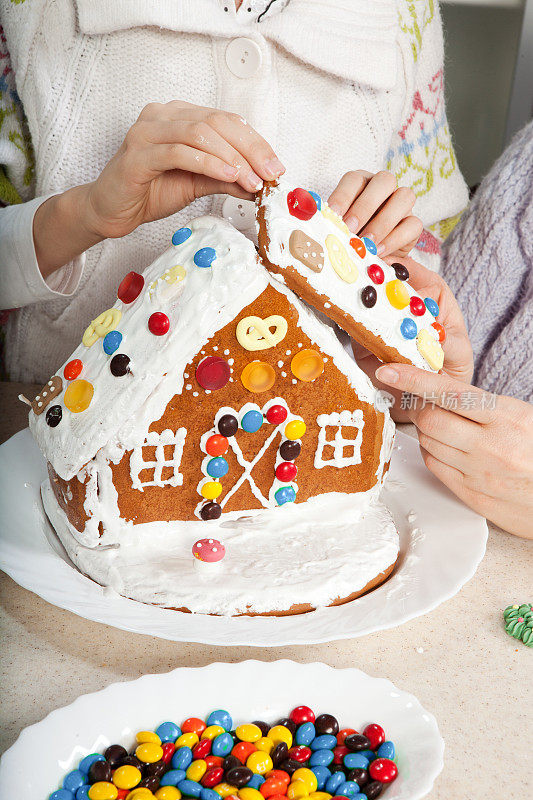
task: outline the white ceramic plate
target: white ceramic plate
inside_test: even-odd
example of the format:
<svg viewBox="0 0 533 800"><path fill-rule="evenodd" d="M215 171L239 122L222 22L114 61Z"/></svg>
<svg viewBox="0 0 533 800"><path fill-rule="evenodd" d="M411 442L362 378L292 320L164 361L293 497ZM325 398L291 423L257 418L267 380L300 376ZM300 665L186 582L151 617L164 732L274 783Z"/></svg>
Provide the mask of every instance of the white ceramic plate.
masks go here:
<svg viewBox="0 0 533 800"><path fill-rule="evenodd" d="M172 640L224 645L274 646L323 642L353 637L393 627L429 611L455 594L472 577L484 555L487 537L486 522L456 499L431 476L422 462L416 441L399 431L383 500L391 511L400 533L400 556L393 574L385 584L351 603L302 615L282 617L222 617L186 614L136 602L110 593L80 573L70 562L44 514L40 497L40 484L46 477L45 463L28 431L24 430L0 447L0 510L3 526L0 542L0 567L18 583L51 603L84 617L123 629Z"/></svg>
<svg viewBox="0 0 533 800"><path fill-rule="evenodd" d="M383 800L417 800L427 795L443 766L444 745L435 718L423 708L415 697L397 689L389 680L373 678L356 669L336 669L321 663L303 665L286 660L269 663L250 661L233 664L216 663L202 668L180 668L166 674L144 676L135 681L113 684L101 691L80 697L69 706L52 712L42 721L25 729L15 744L5 753L0 764L0 797L21 800L46 800L50 792L59 787L65 774L76 767L81 758L90 752L101 752L112 742L132 747L136 730L153 729L166 719L179 723L189 716L205 717L215 708L225 708L232 714L234 723L261 719L272 723L300 704L309 705L317 713L328 712L336 716L341 727L354 727L360 730L370 722L377 722L384 727L387 737L395 743L399 777L382 795Z"/></svg>

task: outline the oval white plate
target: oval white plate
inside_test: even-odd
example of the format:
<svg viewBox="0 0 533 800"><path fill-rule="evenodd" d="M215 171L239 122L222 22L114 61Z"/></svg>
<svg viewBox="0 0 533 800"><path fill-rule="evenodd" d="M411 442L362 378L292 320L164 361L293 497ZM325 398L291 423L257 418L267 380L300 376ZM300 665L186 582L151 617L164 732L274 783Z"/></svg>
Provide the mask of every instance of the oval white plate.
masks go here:
<svg viewBox="0 0 533 800"><path fill-rule="evenodd" d="M307 704L317 713L328 712L336 716L341 726L361 729L370 722L377 722L384 727L387 737L395 743L399 777L382 795L383 800L417 800L428 793L443 766L444 744L434 717L423 708L415 697L397 689L389 680L373 678L356 669L338 669L319 663L301 665L287 660L266 663L252 660L235 664L216 663L202 668L180 668L166 674L144 676L134 681L113 684L101 691L80 697L69 706L52 712L42 721L25 729L16 742L4 755L0 764L0 797L22 800L46 800L50 792L59 787L65 774L76 767L80 759L88 753L103 751L109 744L117 742L132 747L136 730L153 729L166 719L179 723L189 716L204 717L216 708L226 708L237 723L257 719L273 722L286 715L297 705Z"/></svg>
<svg viewBox="0 0 533 800"><path fill-rule="evenodd" d="M400 556L393 574L384 585L350 603L301 615L282 617L222 617L186 614L136 602L109 592L80 573L70 562L47 520L40 500L40 484L46 477L45 464L29 432L25 429L0 447L0 472L3 476L0 499L3 528L0 543L0 567L18 583L53 604L87 618L123 629L172 640L231 646L240 645L263 646L316 643L354 637L393 627L429 611L455 594L473 575L485 552L487 533L486 521L467 508L431 476L422 462L416 441L404 434L398 433L383 500L392 512L400 534Z"/></svg>

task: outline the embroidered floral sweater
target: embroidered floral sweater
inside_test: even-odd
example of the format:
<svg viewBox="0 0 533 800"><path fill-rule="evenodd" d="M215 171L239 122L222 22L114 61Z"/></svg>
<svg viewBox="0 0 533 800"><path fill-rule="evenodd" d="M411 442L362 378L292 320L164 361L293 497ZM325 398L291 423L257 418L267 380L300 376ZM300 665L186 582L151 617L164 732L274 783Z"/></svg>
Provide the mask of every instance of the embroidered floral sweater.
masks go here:
<svg viewBox="0 0 533 800"><path fill-rule="evenodd" d="M401 185L411 186L418 196L415 211L435 236L425 233L419 246L431 255L438 253L438 241L467 204L467 190L456 164L446 118L443 89L443 38L437 1L421 0L245 0L237 12L233 0L131 0L111 3L107 0L0 0L4 34L0 44L0 103L0 162L5 170L0 187L8 207L0 210L0 308L20 307L9 315L6 338L7 367L12 380L45 381L75 348L87 323L113 302L119 281L130 269L141 271L168 244L172 231L189 218L204 213L229 214L222 196L202 198L171 218L144 225L122 240L105 240L43 281L36 263L32 235L33 214L43 199L77 184L94 180L116 150L146 102L176 99L241 113L273 146L288 169L288 177L327 196L345 171L362 168L372 171L387 168L395 172ZM238 38L250 42L260 62L253 74L238 78L227 59L228 46ZM29 162L31 150L20 126L19 97L34 153L34 180Z"/></svg>

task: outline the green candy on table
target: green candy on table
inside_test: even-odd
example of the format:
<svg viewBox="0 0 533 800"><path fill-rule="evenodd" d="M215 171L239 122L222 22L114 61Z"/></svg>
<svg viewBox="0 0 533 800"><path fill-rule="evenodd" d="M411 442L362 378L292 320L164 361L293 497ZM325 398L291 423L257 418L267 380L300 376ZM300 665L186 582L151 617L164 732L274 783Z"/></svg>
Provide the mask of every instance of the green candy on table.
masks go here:
<svg viewBox="0 0 533 800"><path fill-rule="evenodd" d="M505 629L508 634L521 641L528 647L533 647L533 606L530 602L520 605L515 604L507 607L503 613L505 624Z"/></svg>

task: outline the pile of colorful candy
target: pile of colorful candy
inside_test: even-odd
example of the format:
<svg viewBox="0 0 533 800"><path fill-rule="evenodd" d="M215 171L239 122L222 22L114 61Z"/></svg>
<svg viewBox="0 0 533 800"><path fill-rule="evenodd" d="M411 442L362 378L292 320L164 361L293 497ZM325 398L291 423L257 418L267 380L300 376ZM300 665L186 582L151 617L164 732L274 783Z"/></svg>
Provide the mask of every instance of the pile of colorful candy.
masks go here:
<svg viewBox="0 0 533 800"><path fill-rule="evenodd" d="M393 743L385 740L383 728L377 724L368 724L361 733L351 728L340 729L337 720L330 714L315 715L309 707L299 706L273 726L261 721L238 725L234 730L232 716L225 710L212 711L205 722L198 718L188 718L179 726L172 722L164 722L154 731L137 732L135 749L130 753L118 743L108 747L103 755L91 754L84 757L77 767L64 778L63 787L50 795L49 800L141 800L154 797L160 800L179 800L183 797L204 800L283 800L336 800L372 800L380 796L387 784L395 780L398 774Z"/></svg>

